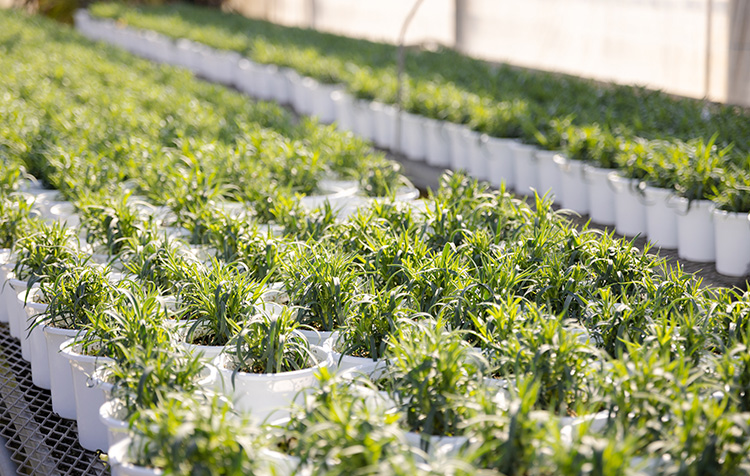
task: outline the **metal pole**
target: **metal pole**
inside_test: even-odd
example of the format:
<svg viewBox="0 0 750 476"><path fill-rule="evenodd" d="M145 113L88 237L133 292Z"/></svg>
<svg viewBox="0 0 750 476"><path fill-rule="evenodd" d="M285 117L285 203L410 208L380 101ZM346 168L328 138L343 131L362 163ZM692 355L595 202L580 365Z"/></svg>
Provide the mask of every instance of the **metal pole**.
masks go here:
<svg viewBox="0 0 750 476"><path fill-rule="evenodd" d="M713 0L707 0L706 27L706 40L705 63L704 95L705 100L709 98L710 88L711 64L712 34Z"/></svg>
<svg viewBox="0 0 750 476"><path fill-rule="evenodd" d="M465 20L467 8L467 0L454 0L454 49L460 52L465 48Z"/></svg>

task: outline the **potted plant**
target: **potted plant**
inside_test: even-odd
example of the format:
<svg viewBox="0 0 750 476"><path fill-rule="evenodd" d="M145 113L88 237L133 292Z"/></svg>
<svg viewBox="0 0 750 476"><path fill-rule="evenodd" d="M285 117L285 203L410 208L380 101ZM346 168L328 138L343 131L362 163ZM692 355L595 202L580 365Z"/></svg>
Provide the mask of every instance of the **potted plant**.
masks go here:
<svg viewBox="0 0 750 476"><path fill-rule="evenodd" d="M348 315L351 301L358 288L358 271L353 255L331 250L323 244L312 243L298 246L288 260L284 264L284 288L289 297L289 302L295 309L296 320L310 331L303 331L313 345L320 345L342 324Z"/></svg>
<svg viewBox="0 0 750 476"><path fill-rule="evenodd" d="M410 474L417 474L416 464L421 461L420 454L407 443L405 434L400 425L401 416L398 410L388 398L383 396L372 382L364 378L351 378L333 374L322 369L317 379L319 387L303 402L293 408L289 420L276 431L271 440L280 448L300 461L300 468L315 474L334 472L338 474L354 474L365 469L380 474L393 474L404 471Z"/></svg>
<svg viewBox="0 0 750 476"><path fill-rule="evenodd" d="M84 448L91 450L107 450L108 434L107 428L99 419L99 409L110 397L111 386L101 381L94 381L95 373L102 367L126 360L137 346L157 348L170 345L174 340L171 329L163 325L166 318L166 314L155 294L142 293L136 289L132 291L124 290L112 308L88 314L89 322L77 336L62 343L59 349L69 361L72 373L79 441Z"/></svg>
<svg viewBox="0 0 750 476"><path fill-rule="evenodd" d="M707 141L697 140L685 144L687 162L676 170L675 187L677 193L674 210L677 215L678 254L681 258L699 262L711 262L716 260L715 232L712 212L716 204L711 200L716 197L721 186L726 159L731 147L719 148L716 144L717 134Z"/></svg>
<svg viewBox="0 0 750 476"><path fill-rule="evenodd" d="M741 276L750 275L750 221L750 174L737 167L729 170L725 175L721 191L714 200L716 207L712 212L715 232L716 256L716 268L719 273L729 276Z"/></svg>
<svg viewBox="0 0 750 476"><path fill-rule="evenodd" d="M148 234L153 224L148 217L142 216L137 205L131 198L131 193L125 193L120 196L93 196L83 200L78 204L81 211L81 227L85 231L86 241L109 256L120 255L129 240L140 238Z"/></svg>
<svg viewBox="0 0 750 476"><path fill-rule="evenodd" d="M99 418L108 429L108 443L110 447L127 437L130 420L141 411L156 408L176 395L191 395L195 397L202 392L209 394L216 384L217 375L213 366L206 366L199 356L186 353L176 346L169 343L158 346L148 346L138 345L130 349L128 354L123 360L116 362L94 375L95 379L111 386L110 400L100 407Z"/></svg>
<svg viewBox="0 0 750 476"><path fill-rule="evenodd" d="M425 449L432 451L451 451L467 442L463 431L465 423L484 414L490 415L496 412L490 389L486 387L483 377L487 371L487 362L465 342L460 332L447 332L430 319L400 327L397 337L391 341L386 354L387 364L381 385L402 413L404 426L411 432L410 441Z"/></svg>
<svg viewBox="0 0 750 476"><path fill-rule="evenodd" d="M38 316L32 328L32 346L39 352L37 378L42 378L46 370L49 380L53 410L64 418L74 419L76 415L74 391L68 361L59 351L61 343L75 336L90 322L89 317L92 313L100 312L116 303L118 292L108 278L106 268L81 263L76 266L72 266L58 276L55 281L43 284L48 301L46 311Z"/></svg>
<svg viewBox="0 0 750 476"><path fill-rule="evenodd" d="M677 218L674 212L675 184L676 169L687 166L686 159L686 150L681 144L661 140L645 141L639 139L631 146L623 161L623 174L629 177L640 179L639 189L645 202L646 214L646 234L650 242L660 247L672 249L676 249L678 244L677 223Z"/></svg>
<svg viewBox="0 0 750 476"><path fill-rule="evenodd" d="M16 242L15 251L17 256L13 272L14 277L7 282L17 295L23 292L28 293L30 289L47 279L53 279L67 267L71 265L77 257L77 239L70 229L57 222L50 224L42 222L33 222L33 226L27 235ZM31 358L30 345L28 338L28 327L26 323L26 313L23 307L26 301L26 297L21 301L16 299L7 303L11 330L14 326L21 342L23 358L29 362Z"/></svg>
<svg viewBox="0 0 750 476"><path fill-rule="evenodd" d="M617 160L622 166L619 170L608 175L608 179L614 193L615 227L619 234L630 237L641 236L647 234L647 220L646 201L641 185L643 178L635 167L629 166L633 161L632 157L647 155L649 147L647 141L639 139L623 141Z"/></svg>
<svg viewBox="0 0 750 476"><path fill-rule="evenodd" d="M379 290L375 288L375 281L371 278L370 285L370 293L361 295L354 300L351 313L342 325L323 346L331 350L334 362L343 370L355 368L368 373L377 369L387 350L387 344L392 335L396 332L399 321L410 317L415 312L408 307L411 296L403 288L385 289Z"/></svg>
<svg viewBox="0 0 750 476"><path fill-rule="evenodd" d="M14 258L11 250L18 239L26 235L31 227L30 221L32 216L32 204L22 196L2 196L0 200L0 314L0 322L9 322L8 313L8 303L11 298L16 299L11 286L6 284L15 265ZM11 336L18 333L15 329L11 329Z"/></svg>
<svg viewBox="0 0 750 476"><path fill-rule="evenodd" d="M284 309L279 315L262 312L244 323L225 352L216 358L216 365L223 378L224 391L233 401L239 411L249 411L260 419L265 419L272 414L281 415L287 411L286 407L315 385L315 373L320 369L331 365L330 355L320 347L311 347L307 340L298 330L299 325L291 309Z"/></svg>
<svg viewBox="0 0 750 476"><path fill-rule="evenodd" d="M238 327L262 310L267 308L271 310L272 305L263 303L260 299L266 290L264 281L257 281L246 271L244 266L235 264L224 264L214 260L209 270L199 266L184 267L185 279L177 295L177 315L181 322L183 343L189 351L202 354L210 360L217 356L236 334Z"/></svg>
<svg viewBox="0 0 750 476"><path fill-rule="evenodd" d="M164 401L158 407L141 410L134 421L132 439L126 439L115 445L109 452L114 476L178 474L202 474L231 475L254 474L291 474L296 466L293 461L267 449L259 430L247 417L234 412L229 404L216 397L206 400L180 394Z"/></svg>

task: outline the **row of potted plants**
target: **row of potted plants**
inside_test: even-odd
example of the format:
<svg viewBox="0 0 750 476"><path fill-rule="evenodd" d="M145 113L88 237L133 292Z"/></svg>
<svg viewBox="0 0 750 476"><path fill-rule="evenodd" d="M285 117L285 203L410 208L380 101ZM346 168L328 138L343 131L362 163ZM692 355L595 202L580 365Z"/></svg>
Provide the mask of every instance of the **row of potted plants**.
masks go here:
<svg viewBox="0 0 750 476"><path fill-rule="evenodd" d="M420 307L415 308L402 301L406 296L396 292L390 292L387 296L379 297L380 301L374 306L373 298L368 298L361 301L366 306L351 314L354 319L344 319L345 323L344 327L339 329L342 336L352 336L342 342L334 341L329 344L328 348L359 355L369 355L369 360L374 361L373 356L378 355L385 359L388 371L395 373L390 377L399 381L407 378L411 382L420 384L411 391L430 389L430 396L417 399L413 396L408 397L400 394L395 394L392 398L401 398L400 402L396 407L410 406L417 402L421 405L434 401L439 385L445 385L447 393L441 399L455 394L458 383L451 380L431 382L426 387L424 377L419 372L429 372L417 359L424 358L429 358L432 365L438 366L440 378L450 379L461 375L466 376L496 375L506 377L493 385L514 387L517 383L508 381L509 376L526 374L522 369L526 366L536 380L539 388L533 390L537 403L533 404L550 411L558 412L565 408L576 407L575 413L590 415L594 420L587 417L582 420L573 419L573 426L564 433L565 438L575 438L575 428L599 418L603 418L605 422L610 421L611 417L600 416L594 413L589 413L590 408L582 409L581 405L585 406L590 402L592 390L585 386L592 384L587 380L600 373L595 368L603 362L611 362L611 356L617 354L616 347L624 343L621 338L635 332L634 336L640 335L640 327L644 323L633 320L636 316L632 314L625 318L632 322L623 328L621 318L613 316L608 318L605 311L601 314L592 315L583 319L590 330L586 333L582 334L569 324L561 325L564 321L552 319L543 313L536 314L535 307L527 307L523 299L514 301L499 301L493 297L490 301L480 302L473 313L477 313L472 320L471 334L458 336L439 332L434 335L430 333L439 330L441 325L431 324L422 317L417 317L425 313L412 314ZM158 301L154 295L143 299L127 300L124 307L113 314L109 313L85 313L86 319L91 322L87 325L86 332L79 340L63 344L63 349L73 344L80 347L73 347L81 350L77 352L67 351L68 357L78 365L72 368L79 370L78 376L80 386L74 388L81 388L89 395L83 399L84 405L77 405L76 415L89 413L88 418L91 418L91 409L96 408L105 401L101 395L102 391L98 386L96 391L91 389L90 378L96 368L90 364L100 361L108 361L100 357L95 357L103 352L103 342L118 343L113 347L121 352L144 343L150 343L145 347L152 350L160 347L150 338L149 327L144 328L143 323L148 321L143 313L150 309L150 314L163 323L170 311L159 307ZM187 296L183 298L183 292L177 291L175 305L171 311L174 315L174 319L194 313L197 308L213 314L213 323L232 322L228 317L229 310L233 308L227 305L223 308L227 312L221 313L216 306L216 301L212 302L197 300L190 296L195 296L194 271L192 267L196 265L194 259L180 262L183 268L184 278L189 281L183 284ZM468 451L470 438L461 438L457 440L452 436L446 440L445 435L455 434L455 430L435 429L431 426L426 427L423 418L416 416L412 428L423 434L436 435L427 439L416 437L405 436L407 443L412 437L412 443L419 447L432 445L439 449L438 454L442 451L459 452ZM234 277L230 274L225 274L219 279L209 279L216 271L207 270L206 278L215 285L212 290L209 283L197 283L209 286L207 290L200 294L207 296L213 295L219 302L228 304L233 302L232 298L243 296L251 301L257 293L249 293L245 290L238 292L232 292L229 281L233 279L238 283L247 283L247 273L236 268L240 273ZM458 398L454 396L445 403L444 410L449 414L441 415L440 425L448 424L443 419L449 417L454 412L459 412L456 416L450 418L458 418L452 428L461 428L460 422L470 417L462 413L477 411L472 409L477 402L470 403L462 398ZM268 339L275 334L269 327L270 321L253 319L252 324L239 333L241 345L250 345L256 337L264 336ZM467 187L465 182L462 187L449 188L446 180L446 187L436 194L444 200L473 197L477 200L483 200L488 199L486 193L480 193L481 189L473 189L477 184ZM691 337L697 340L681 350L676 351L680 353L685 352L701 354L706 351L701 349L713 348L714 344L710 344L705 339L714 337L717 328L705 329L704 335ZM719 302L708 304L715 301L706 294L698 293L690 296L697 291L682 291L682 299L691 298L691 305L715 307ZM59 290L51 302L71 301L69 296L66 300L64 294L72 292L80 302L87 295L74 294L81 291L80 283L76 290L66 291L64 286L57 285ZM106 440L101 426L97 437L93 437L94 444L87 441L86 424L79 417L79 423L82 433L82 440L88 444L97 445ZM668 299L669 305L662 317L671 320L676 318L681 321L688 316L670 309L675 302ZM506 408L513 392L499 392L500 397L495 397L492 404ZM304 308L305 313L286 313L282 321L296 315L300 322L317 322L305 320L302 316L306 316L315 309L315 306L309 305ZM441 311L436 315L447 321L451 318L452 326L458 325L461 321L457 320L455 308L449 312ZM337 302L329 302L329 309L324 315L333 316L337 315L331 309L339 309L343 308L341 300L346 301L346 294L339 296ZM603 349L611 349L609 357L600 355L596 348L590 346L591 339L587 336L592 334L596 336L595 341L599 342ZM301 261L293 254L290 258L291 264L287 272L294 280ZM43 246L44 240L42 236L55 235L52 233L36 234L37 245L33 247L28 243L24 249L45 250ZM399 315L404 317L409 321L416 318L425 324L413 329L398 323L404 319L398 319ZM470 365L474 366L472 371L465 370L457 372L449 366L464 360ZM376 321L369 321L370 325L361 325L368 322L367 315L374 317L379 314L388 331L382 327L373 325ZM726 321L722 313L718 312L709 319L716 325L725 325ZM90 359L83 359L82 354L85 345L96 349ZM748 312L747 307L731 309L730 314L739 310L739 314L732 316L733 321ZM654 298L640 305L649 312L654 312ZM295 392L301 389L313 386L310 377L305 377L307 383L302 386L292 386ZM633 279L633 275L620 277L616 283L621 285ZM372 341L376 337L380 343L374 346L360 346L362 342ZM222 265L226 271L228 265L223 265L214 260L208 260L214 270ZM59 268L60 262L56 260L49 260L48 264L52 269ZM264 430L277 432L286 431L286 429L279 430L276 425L271 425ZM155 331L157 336L162 334L171 326L154 326L163 330ZM64 307L60 306L66 316L70 316L69 310L75 307L69 305ZM224 366L226 354L217 359L217 366ZM223 387L228 386L227 381L233 378L231 372L225 375ZM247 410L241 398L236 401L239 409ZM493 302L487 313L478 312L483 307ZM424 408L425 415L434 415L435 409ZM138 319L130 319L126 317L128 312L134 312ZM470 342L480 343L477 351L472 350ZM265 415L259 408L253 407L253 414ZM164 263L167 269L175 265L173 261L168 260ZM605 302L595 303L601 309L609 308ZM420 285L421 280L417 277L416 283L407 285L406 288ZM382 284L386 289L396 284L386 281ZM316 304L323 304L320 298L320 294L313 298ZM390 341L398 335L400 344L395 345ZM107 279L100 279L101 289L106 287ZM239 308L238 313L253 313L245 308ZM739 337L734 333L734 337L727 337L726 344ZM316 460L307 459L308 464L323 464ZM629 303L625 307L638 307L633 301L625 301ZM296 298L292 292L289 298L294 302L301 302ZM524 219L540 220L538 216L531 215ZM439 307L427 307L433 315ZM617 272L621 274L627 269L620 265ZM413 299L424 294L423 286ZM80 366L80 361L87 361L90 367ZM469 204L465 203L465 207L476 208L476 203ZM123 253L119 259L127 261L127 253ZM430 271L433 280L439 278L434 271ZM48 245L47 250L54 250L58 245ZM99 235L100 243L106 242L106 237ZM114 355L119 351L110 349L108 355ZM619 299L627 298L630 292L625 292ZM497 410L484 409L495 416ZM294 340L288 338L284 341L293 345ZM622 306L614 306L618 311L622 313ZM23 257L19 262L24 263L30 262ZM444 304L446 308L452 307L449 301ZM592 408L602 408L597 404L592 403ZM101 277L106 275L106 270L99 272ZM680 329L689 324L681 322ZM571 425L561 424L561 428L567 428ZM448 236L455 236L455 232L448 232ZM257 403L257 397L251 399L252 403ZM137 449L131 449L133 455L137 454ZM256 390L259 386L256 381L253 386ZM318 267L314 267L309 271L318 271ZM616 326L611 330L605 329L612 325ZM117 332L124 332L125 336L119 336ZM233 389L229 394L237 397ZM122 433L123 424L117 426ZM132 321L135 329L127 324ZM51 228L59 228L59 225L51 225ZM427 269L431 269L435 265L431 263ZM219 325L214 325L213 329L220 329ZM607 300L607 296L603 295L601 300ZM478 370L484 366L489 370ZM135 263L142 263L142 260L135 260ZM607 248L611 249L611 244L606 244ZM27 265L17 265L17 269ZM383 274L383 279L391 274ZM293 464L284 459L285 464ZM387 460L380 463L386 464L390 462ZM27 256L21 251L21 257ZM343 284L344 288L349 287L350 285ZM23 292L19 299L23 301ZM259 333L255 332L259 329L264 329ZM387 322L392 322L390 329ZM479 357L483 352L486 357ZM94 296L95 291L87 297ZM284 446L283 441L277 445ZM498 462L485 464L502 464ZM454 269L451 274L455 273L458 269ZM190 327L194 329L201 328L194 326ZM467 293L465 288L461 294ZM76 393L76 401L80 397ZM420 304L429 306L431 303ZM646 317L646 322L652 320ZM200 337L205 339L205 333ZM77 271L73 268L74 276ZM92 397L91 392L97 393ZM466 208L459 211L466 212ZM75 232L68 235L75 236ZM365 333L369 331L369 338ZM439 348L439 355L435 354ZM122 451L126 451L121 444ZM77 282L75 277L72 282ZM294 288L290 284L289 289ZM450 299L456 299L455 295ZM698 358L697 354L692 358ZM164 464L176 464L173 462ZM375 204L376 208L381 205ZM373 272L378 273L376 268ZM434 284L431 289L435 290ZM456 355L450 353L455 351ZM221 292L226 292L229 296ZM548 340L549 344L544 344ZM440 254L445 256L444 252ZM218 337L217 333L213 334Z"/></svg>
<svg viewBox="0 0 750 476"><path fill-rule="evenodd" d="M188 42L174 43L168 38L93 19L85 12L78 12L78 27L88 36L118 44L129 50L158 61L180 65L210 80L232 85L253 96L291 104L300 113L314 115L327 122L336 121L339 128L352 131L384 148L398 151L415 160L425 160L432 165L469 171L474 177L515 188L518 194L546 193L562 206L581 214L589 214L594 222L614 226L618 233L627 236L646 236L659 247L677 249L681 258L701 262L716 262L717 271L728 276L746 276L750 270L750 176L745 165L727 160L731 147L720 149L716 144L717 134L707 141L626 139L596 127L574 127L570 120L553 121L542 141L559 150L551 151L511 139L500 139L480 134L466 127L406 112L398 113L393 107L363 99L356 99L334 86L322 87L311 78L300 77L296 71L252 62L239 56Z"/></svg>
<svg viewBox="0 0 750 476"><path fill-rule="evenodd" d="M541 197L531 206L462 174L446 174L427 200L374 199L337 218L330 201L303 205L304 198L285 193L255 195L267 180L292 180L300 174L264 159L290 147L277 144L278 128L313 145L325 133L305 125L306 139L266 105L250 105L234 94L108 48L109 58L98 55L96 46L51 23L16 12L0 12L0 42L10 45L0 64L6 73L2 95L5 165L0 171L0 234L6 241L4 276L18 278L18 294L2 292L10 326L25 342L70 325L74 340L46 348L54 406L54 378L66 376L84 385L72 398L75 417L91 423L96 409L103 418L98 426L80 425L82 442L109 446L114 472L243 474L249 471L348 474L358 471L400 474L455 472L578 474L589 469L607 473L741 472L747 465L745 357L750 296L725 289L705 289L693 278L609 235L590 230L577 231ZM278 387L281 411L268 417L262 397L241 392L275 386L285 373L304 382ZM235 132L255 127L246 117L254 113L275 125L248 140ZM276 369L274 383L243 385L242 374L260 378ZM52 190L20 178L32 171L59 190ZM201 120L209 104L232 120ZM295 373L312 366L313 356L321 361L317 379ZM222 347L210 366L205 358L211 344ZM332 160L345 162L343 150L330 145ZM341 136L331 133L326 144L338 144ZM69 365L53 371L55 357ZM221 168L237 171L232 183Z"/></svg>

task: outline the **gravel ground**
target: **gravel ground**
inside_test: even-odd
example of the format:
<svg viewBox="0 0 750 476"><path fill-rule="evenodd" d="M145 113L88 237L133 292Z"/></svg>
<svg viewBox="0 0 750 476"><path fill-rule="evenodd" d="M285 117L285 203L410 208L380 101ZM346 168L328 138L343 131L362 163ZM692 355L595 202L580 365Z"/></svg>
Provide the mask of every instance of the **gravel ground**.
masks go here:
<svg viewBox="0 0 750 476"><path fill-rule="evenodd" d="M692 273L702 280L702 285L709 287L735 287L744 291L748 290L750 276L739 278L733 278L722 275L717 272L713 263L699 263L682 259L677 256L677 250L653 247L648 251L665 259L668 264L679 264L685 272ZM418 162L407 159L403 156L388 152L389 158L400 162L404 169L404 174L423 192L430 188L435 189L437 186L444 169L434 167L422 162ZM589 221L588 216L579 216L572 213L569 218L579 229L589 222L589 229L609 230L607 226L597 224ZM636 247L642 250L648 240L644 238L638 238L633 240Z"/></svg>

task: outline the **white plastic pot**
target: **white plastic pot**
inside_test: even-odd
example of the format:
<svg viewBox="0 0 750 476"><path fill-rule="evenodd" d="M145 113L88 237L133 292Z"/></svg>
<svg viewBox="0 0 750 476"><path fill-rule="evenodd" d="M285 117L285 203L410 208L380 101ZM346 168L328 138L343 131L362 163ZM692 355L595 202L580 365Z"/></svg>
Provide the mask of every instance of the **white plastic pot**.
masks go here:
<svg viewBox="0 0 750 476"><path fill-rule="evenodd" d="M260 65L252 61L243 58L236 64L235 79L236 87L242 92L253 97L260 97L259 91L261 79L258 72Z"/></svg>
<svg viewBox="0 0 750 476"><path fill-rule="evenodd" d="M107 444L110 449L120 442L128 438L129 423L125 420L126 410L120 399L113 399L104 403L99 409L99 417L102 423L107 429Z"/></svg>
<svg viewBox="0 0 750 476"><path fill-rule="evenodd" d="M333 364L330 354L321 347L310 347L313 353L320 362L312 368L276 374L254 374L242 372L234 372L227 367L231 357L226 354L219 355L215 361L216 366L219 371L223 386L223 393L233 400L236 409L240 411L247 411L262 420L272 414L282 416L286 414L290 405L304 397L304 392L313 388L317 385L315 374L321 368L330 368Z"/></svg>
<svg viewBox="0 0 750 476"><path fill-rule="evenodd" d="M332 92L331 97L335 107L337 128L342 131L352 131L354 127L354 123L353 100L352 96L342 90Z"/></svg>
<svg viewBox="0 0 750 476"><path fill-rule="evenodd" d="M454 456L458 454L462 446L468 443L468 438L463 436L452 436L454 437L429 435L424 436L413 432L408 432L405 434L407 443L413 447L423 450L433 457L437 457Z"/></svg>
<svg viewBox="0 0 750 476"><path fill-rule="evenodd" d="M573 440L573 433L577 428L585 423L589 425L587 430L591 433L598 433L605 429L606 425L609 420L609 412L605 411L579 417L562 417L560 420L560 435L562 440L568 444L571 444Z"/></svg>
<svg viewBox="0 0 750 476"><path fill-rule="evenodd" d="M713 209L713 217L715 236L715 242L716 268L719 273L727 276L738 277L750 275L750 213L731 213L723 210Z"/></svg>
<svg viewBox="0 0 750 476"><path fill-rule="evenodd" d="M162 476L164 473L161 469L138 466L131 463L129 453L132 443L130 438L124 438L110 448L108 456L111 469L112 476ZM289 476L307 473L299 470L300 462L298 458L265 449L261 449L258 453L260 460L257 462L259 466L257 474L281 476Z"/></svg>
<svg viewBox="0 0 750 476"><path fill-rule="evenodd" d="M464 134L464 138L468 152L468 171L471 176L478 180L487 180L489 174L488 169L488 152L486 148L481 145L481 135L475 131L466 128Z"/></svg>
<svg viewBox="0 0 750 476"><path fill-rule="evenodd" d="M516 139L509 139L497 138L486 135L482 135L480 146L485 149L485 155L487 159L487 179L494 187L500 187L503 182L509 189L513 188L515 181L513 162L513 155L511 149L511 144L516 143Z"/></svg>
<svg viewBox="0 0 750 476"><path fill-rule="evenodd" d="M587 184L589 211L590 218L595 222L604 225L615 225L614 191L608 179L608 175L614 170L610 169L602 169L585 163L584 168L584 177Z"/></svg>
<svg viewBox="0 0 750 476"><path fill-rule="evenodd" d="M80 216L75 212L75 208L72 203L66 202L61 202L52 206L49 211L50 219L66 224L69 228L77 228L80 224Z"/></svg>
<svg viewBox="0 0 750 476"><path fill-rule="evenodd" d="M450 166L450 143L447 131L444 126L445 122L429 118L425 118L423 123L424 127L425 141L425 160L427 164L436 167L444 168Z"/></svg>
<svg viewBox="0 0 750 476"><path fill-rule="evenodd" d="M168 37L153 31L146 31L144 35L149 47L147 58L148 56L152 61L163 64L170 64L175 54L174 51L175 47L174 42Z"/></svg>
<svg viewBox="0 0 750 476"><path fill-rule="evenodd" d="M163 470L156 468L149 468L135 465L130 462L128 458L128 453L131 443L130 438L125 438L110 448L108 454L112 476L161 476L164 474Z"/></svg>
<svg viewBox="0 0 750 476"><path fill-rule="evenodd" d="M372 101L369 106L373 113L374 129L374 135L373 140L378 147L385 149L395 149L394 141L396 136L397 118L397 112L395 107L378 102Z"/></svg>
<svg viewBox="0 0 750 476"><path fill-rule="evenodd" d="M268 69L270 82L270 98L280 104L289 104L291 97L290 85L288 77L288 72L289 68L276 68L274 69Z"/></svg>
<svg viewBox="0 0 750 476"><path fill-rule="evenodd" d="M316 346L323 347L325 343L330 339L333 333L332 331L322 331L303 329L297 329L307 340L310 346Z"/></svg>
<svg viewBox="0 0 750 476"><path fill-rule="evenodd" d="M47 347L47 353L49 361L50 377L50 388L52 401L53 411L63 418L70 419L76 419L76 411L75 394L70 364L67 358L60 351L61 345L78 334L79 330L64 329L47 326L44 326L43 330Z"/></svg>
<svg viewBox="0 0 750 476"><path fill-rule="evenodd" d="M81 354L81 346L75 343L75 339L71 339L62 343L60 350L69 361L71 369L76 403L76 416L79 442L83 448L93 451L99 450L108 451L108 430L99 417L99 409L109 398L111 391L112 385L94 378L97 369L115 361L107 357L96 357Z"/></svg>
<svg viewBox="0 0 750 476"><path fill-rule="evenodd" d="M269 64L258 64L254 74L257 82L255 88L256 97L263 100L270 100L274 98L275 91L278 86L276 86L277 79L279 75L279 70L277 66Z"/></svg>
<svg viewBox="0 0 750 476"><path fill-rule="evenodd" d="M359 99L355 99L352 104L353 124L353 132L360 137L366 139L371 140L374 135L374 121L372 111L371 112L369 101Z"/></svg>
<svg viewBox="0 0 750 476"><path fill-rule="evenodd" d="M697 200L691 201L682 197L678 197L674 199L675 205L674 209L677 219L678 245L678 257L697 262L711 262L716 260L716 254L714 224L712 212L715 206L710 200Z"/></svg>
<svg viewBox="0 0 750 476"><path fill-rule="evenodd" d="M186 39L178 39L175 45L173 64L193 72L197 70L202 60L202 54L196 43Z"/></svg>
<svg viewBox="0 0 750 476"><path fill-rule="evenodd" d="M27 318L25 322L26 328L30 329L28 336L30 351L30 358L32 374L32 380L35 385L41 388L50 389L49 361L47 354L47 349L42 325L37 325L37 319L39 315L47 310L48 305L36 302L41 293L40 288L35 288L30 291L25 307ZM17 297L20 301L24 300L25 290Z"/></svg>
<svg viewBox="0 0 750 476"><path fill-rule="evenodd" d="M304 77L292 69L287 69L283 69L288 83L289 93L289 101L292 108L300 115L307 115L309 110L309 99L303 87L303 81Z"/></svg>
<svg viewBox="0 0 750 476"><path fill-rule="evenodd" d="M450 165L451 169L456 171L461 170L467 170L469 166L469 152L467 149L463 134L465 127L462 125L450 122L444 122L444 128L448 137L448 142L450 146Z"/></svg>
<svg viewBox="0 0 750 476"><path fill-rule="evenodd" d="M399 151L408 158L415 161L424 161L426 153L426 144L423 118L418 115L403 111L400 114L400 142Z"/></svg>
<svg viewBox="0 0 750 476"><path fill-rule="evenodd" d="M318 83L317 88L311 91L312 95L311 104L311 114L318 117L321 122L327 124L333 123L336 119L336 112L335 105L331 97L334 91L340 90L339 86L332 84L324 84Z"/></svg>
<svg viewBox="0 0 750 476"><path fill-rule="evenodd" d="M560 184L560 192L558 198L563 208L574 211L582 215L589 214L588 190L588 186L584 176L583 165L585 164L581 161L568 159L562 155L559 154L554 156L554 161L559 170Z"/></svg>
<svg viewBox="0 0 750 476"><path fill-rule="evenodd" d="M8 300L8 306L9 326L11 335L17 338L21 342L22 352L23 360L30 361L30 347L25 338L25 333L26 329L24 324L26 315L23 304L25 304L17 299L18 294L27 290L27 282L12 278L7 281L6 285L11 288L15 297Z"/></svg>
<svg viewBox="0 0 750 476"><path fill-rule="evenodd" d="M9 278L13 276L12 271L12 265L10 261L12 257L11 249L0 249L0 322L8 323L8 306L7 301L14 296L12 289L6 282Z"/></svg>
<svg viewBox="0 0 750 476"><path fill-rule="evenodd" d="M336 342L339 337L339 333L335 332L323 343L322 347L331 354L333 364L340 371L354 371L364 373L370 375L375 372L378 368L382 368L385 364L385 361L381 359L375 360L369 358L357 357L346 355L334 350L337 346Z"/></svg>
<svg viewBox="0 0 750 476"><path fill-rule="evenodd" d="M528 196L533 196L535 190L538 190L538 160L536 154L537 149L533 146L517 142L510 145L513 156L514 182L515 190L516 194Z"/></svg>
<svg viewBox="0 0 750 476"><path fill-rule="evenodd" d="M615 228L618 233L625 236L632 237L639 235L644 236L647 232L647 227L645 197L641 193L639 188L640 180L621 177L618 173L614 172L608 175L608 179L614 191L615 217Z"/></svg>
<svg viewBox="0 0 750 476"><path fill-rule="evenodd" d="M561 184L560 169L554 160L558 153L554 151L542 150L536 151L538 178L537 176L538 191L540 195L546 195L555 202L559 202L559 197L561 194Z"/></svg>
<svg viewBox="0 0 750 476"><path fill-rule="evenodd" d="M234 85L236 82L234 75L237 69L237 63L241 60L241 56L235 52L217 50L206 47L202 49L202 62L199 69L196 73L212 82L227 85Z"/></svg>
<svg viewBox="0 0 750 476"><path fill-rule="evenodd" d="M672 202L674 195L673 190L646 186L644 190L644 195L646 202L646 233L650 242L661 248L676 249L678 244L677 223L677 217L673 209L674 205Z"/></svg>

